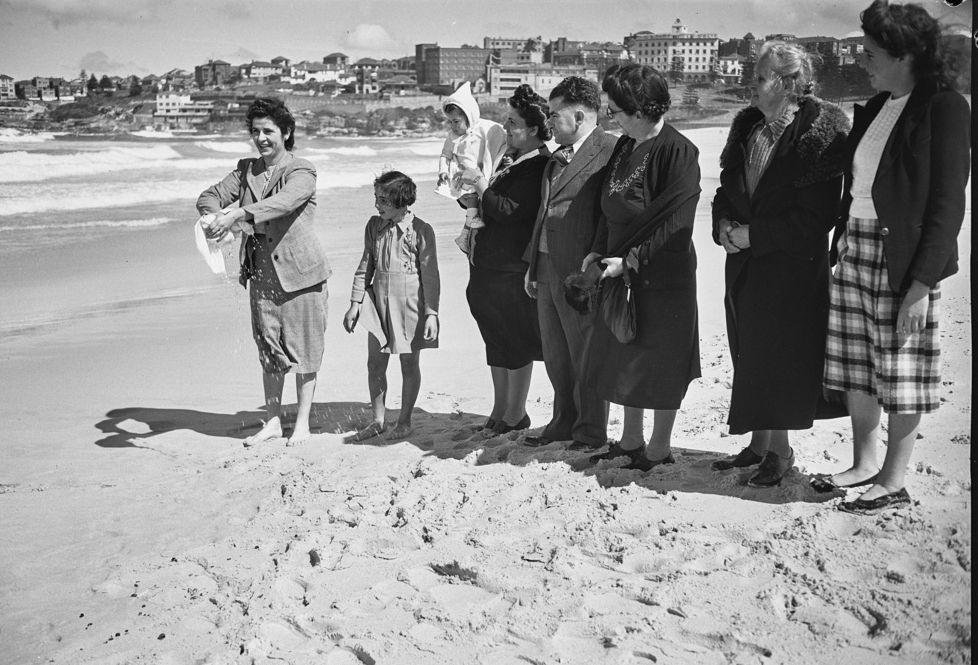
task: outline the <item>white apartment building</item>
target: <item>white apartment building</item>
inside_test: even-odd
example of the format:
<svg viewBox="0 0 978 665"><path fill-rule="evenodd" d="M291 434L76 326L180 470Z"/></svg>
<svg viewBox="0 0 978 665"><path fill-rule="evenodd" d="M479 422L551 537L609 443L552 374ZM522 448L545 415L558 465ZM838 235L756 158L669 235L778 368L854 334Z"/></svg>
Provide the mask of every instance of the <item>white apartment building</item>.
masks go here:
<svg viewBox="0 0 978 665"><path fill-rule="evenodd" d="M644 31L625 37L624 44L629 52L632 62L649 65L664 73L680 68L685 81L709 81L718 67L717 55L719 46L719 39L716 33L690 33L680 19L676 19L670 33L655 33Z"/></svg>
<svg viewBox="0 0 978 665"><path fill-rule="evenodd" d="M178 94L169 93L156 95L156 111L154 115L154 127L161 129L174 129L191 127L208 122L213 103L209 101L192 101L190 94Z"/></svg>
<svg viewBox="0 0 978 665"><path fill-rule="evenodd" d="M15 83L12 77L5 75L0 75L0 100L7 99L16 99L15 88Z"/></svg>
<svg viewBox="0 0 978 665"><path fill-rule="evenodd" d="M504 100L509 98L520 84L529 84L534 91L546 98L553 89L565 78L569 76L578 76L599 82L597 68L577 65L558 66L533 64L517 64L513 65L491 65L487 68L489 93L491 97Z"/></svg>

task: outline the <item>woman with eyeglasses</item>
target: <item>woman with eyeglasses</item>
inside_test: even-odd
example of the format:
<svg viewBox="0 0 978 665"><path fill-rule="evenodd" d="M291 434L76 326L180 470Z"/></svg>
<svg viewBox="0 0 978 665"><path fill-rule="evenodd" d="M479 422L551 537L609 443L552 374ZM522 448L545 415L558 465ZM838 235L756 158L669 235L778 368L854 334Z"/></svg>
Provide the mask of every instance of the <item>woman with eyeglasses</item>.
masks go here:
<svg viewBox="0 0 978 665"><path fill-rule="evenodd" d="M812 96L814 64L811 55L800 46L773 41L763 44L756 64L751 105L735 116L721 159L720 185L713 200L713 238L727 252L725 304L728 336L734 371L728 422L730 434L752 433L749 445L734 456L712 463L715 470L755 468L746 484L757 487L776 487L795 463L789 440L789 431L809 429L816 417L845 414L840 405L834 413L822 397L821 381L828 314L828 236L835 222L842 186L842 150L850 125L841 108Z"/></svg>
<svg viewBox="0 0 978 665"><path fill-rule="evenodd" d="M632 64L609 70L602 84L608 96L607 115L616 120L623 132L610 159L601 195L602 220L594 246L605 248L585 258L582 270L595 261L602 261L603 292L612 293L610 280L624 280L636 309L636 335L631 341L621 342L599 310L585 365L586 382L593 386L602 399L625 406L623 435L608 451L591 457L593 463L625 457L626 467L644 472L675 461L671 452L671 432L689 383L700 376L699 340L695 274L696 260L692 237L696 205L701 191L697 148L663 119L671 104L668 83L659 71L644 65ZM644 431L644 410L654 410L653 431L646 446Z"/></svg>

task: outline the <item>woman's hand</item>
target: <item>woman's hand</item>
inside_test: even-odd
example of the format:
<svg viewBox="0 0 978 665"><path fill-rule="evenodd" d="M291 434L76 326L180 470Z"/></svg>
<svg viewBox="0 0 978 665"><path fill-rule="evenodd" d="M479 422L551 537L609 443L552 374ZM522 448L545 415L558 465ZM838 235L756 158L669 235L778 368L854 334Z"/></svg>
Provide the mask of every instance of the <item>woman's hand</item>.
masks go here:
<svg viewBox="0 0 978 665"><path fill-rule="evenodd" d="M590 265L596 261L599 261L603 258L602 255L596 252L590 252L584 259L581 266L581 272L585 272Z"/></svg>
<svg viewBox="0 0 978 665"><path fill-rule="evenodd" d="M426 318L424 329L424 341L433 341L438 337L439 327L438 316L435 314L429 314Z"/></svg>
<svg viewBox="0 0 978 665"><path fill-rule="evenodd" d="M203 226L206 238L217 241L223 238L237 220L236 212L242 209L236 208L230 211L214 213L209 223Z"/></svg>
<svg viewBox="0 0 978 665"><path fill-rule="evenodd" d="M599 279L610 278L621 276L624 272L625 267L623 259L619 257L606 257L602 260L606 266Z"/></svg>
<svg viewBox="0 0 978 665"><path fill-rule="evenodd" d="M343 322L344 327L348 333L353 333L358 320L362 304L360 303L352 302L344 317Z"/></svg>
<svg viewBox="0 0 978 665"><path fill-rule="evenodd" d="M731 242L729 234L733 229L740 225L726 218L722 218L718 224L719 228L718 236L720 244L729 255L741 251Z"/></svg>
<svg viewBox="0 0 978 665"><path fill-rule="evenodd" d="M481 170L473 168L465 168L459 175L461 182L466 185L474 187L478 192L480 197L488 187L488 181Z"/></svg>
<svg viewBox="0 0 978 665"><path fill-rule="evenodd" d="M528 270L524 277L524 289L528 296L533 299L537 299L537 295L538 291L537 282L530 279L530 273Z"/></svg>
<svg viewBox="0 0 978 665"><path fill-rule="evenodd" d="M727 232L727 236L731 245L738 251L749 248L750 246L749 225L736 225Z"/></svg>
<svg viewBox="0 0 978 665"><path fill-rule="evenodd" d="M929 288L915 279L903 300L899 310L896 326L897 333L901 335L910 335L922 331L926 326L926 322L929 305Z"/></svg>

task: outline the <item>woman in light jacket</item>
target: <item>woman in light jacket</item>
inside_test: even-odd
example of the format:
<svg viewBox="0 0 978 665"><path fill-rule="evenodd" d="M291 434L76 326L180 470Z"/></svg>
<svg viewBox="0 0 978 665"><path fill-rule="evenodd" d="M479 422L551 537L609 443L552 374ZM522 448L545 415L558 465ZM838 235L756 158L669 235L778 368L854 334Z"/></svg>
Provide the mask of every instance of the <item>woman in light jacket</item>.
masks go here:
<svg viewBox="0 0 978 665"><path fill-rule="evenodd" d="M277 99L257 99L248 110L247 123L260 157L244 159L223 180L203 192L196 203L199 213L217 215L206 231L211 238L220 238L237 223L248 229L242 237L240 282L249 287L253 336L257 345L262 368L267 419L259 432L245 440L246 446L282 437L281 404L286 373L295 373L298 402L296 421L287 444L300 444L310 437L309 420L318 371L322 361L327 314L327 280L331 273L326 254L315 232L316 170L310 162L293 156L295 121L288 108ZM240 205L223 214L221 210L237 201Z"/></svg>
<svg viewBox="0 0 978 665"><path fill-rule="evenodd" d="M861 63L879 94L855 109L854 126L846 145L845 180L837 264L833 275L825 376L826 387L846 392L853 429L854 458L852 467L836 474L816 477L811 481L816 490L829 491L844 487L869 486L856 500L839 504L840 510L866 515L911 503L904 480L922 416L939 408L941 386L939 332L940 281L958 271L956 239L965 213L970 160L970 106L952 87L952 76L941 54L941 26L921 5L898 5L878 0L861 14L864 44ZM876 460L881 412L888 413L887 447L882 467Z"/></svg>

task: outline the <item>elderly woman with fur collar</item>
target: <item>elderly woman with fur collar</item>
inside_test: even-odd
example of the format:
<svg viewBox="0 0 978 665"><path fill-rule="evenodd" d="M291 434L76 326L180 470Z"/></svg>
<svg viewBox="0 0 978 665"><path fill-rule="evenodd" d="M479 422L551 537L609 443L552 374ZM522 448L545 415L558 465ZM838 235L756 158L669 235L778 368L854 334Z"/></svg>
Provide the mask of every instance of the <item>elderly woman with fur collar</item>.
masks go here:
<svg viewBox="0 0 978 665"><path fill-rule="evenodd" d="M747 484L758 487L776 486L795 462L787 431L810 428L824 403L821 386L828 312L829 251L828 234L834 227L842 191L842 150L850 125L841 108L812 96L813 58L799 46L770 41L761 48L755 71L751 106L736 115L721 160L720 184L713 202L714 240L727 251L725 305L734 376L728 424L731 434L752 433L750 444L736 455L713 463L715 470L758 466Z"/></svg>

